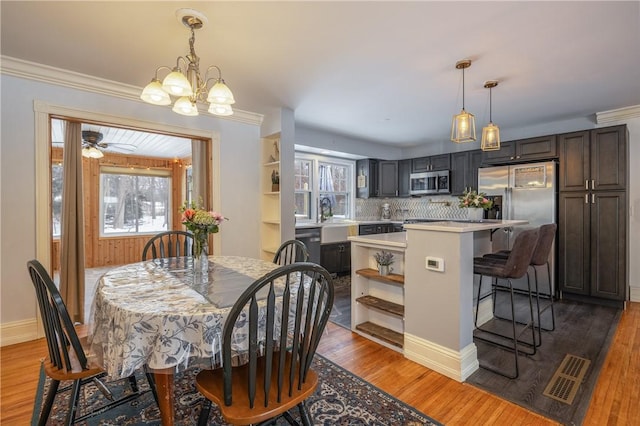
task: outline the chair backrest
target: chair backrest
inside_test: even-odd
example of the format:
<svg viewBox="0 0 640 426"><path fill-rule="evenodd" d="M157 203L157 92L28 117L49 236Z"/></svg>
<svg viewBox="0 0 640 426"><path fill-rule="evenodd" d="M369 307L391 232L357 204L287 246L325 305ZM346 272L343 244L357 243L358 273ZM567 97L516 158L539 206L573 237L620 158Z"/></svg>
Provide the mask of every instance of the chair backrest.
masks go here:
<svg viewBox="0 0 640 426"><path fill-rule="evenodd" d="M504 267L504 276L507 278L520 278L526 273L531 262L532 256L537 244L539 234L539 230L537 228L523 231L517 235Z"/></svg>
<svg viewBox="0 0 640 426"><path fill-rule="evenodd" d="M147 260L147 255L151 259L177 257L192 255L193 249L193 235L187 231L168 231L160 233L152 237L146 244L143 250L142 257L142 261Z"/></svg>
<svg viewBox="0 0 640 426"><path fill-rule="evenodd" d="M288 240L279 247L274 257L273 263L280 265L286 265L298 262L307 262L309 258L308 250L305 244L298 240Z"/></svg>
<svg viewBox="0 0 640 426"><path fill-rule="evenodd" d="M548 262L549 256L555 236L557 227L556 223L542 225L539 229L539 234L538 241L531 260L531 264L537 266L543 265Z"/></svg>
<svg viewBox="0 0 640 426"><path fill-rule="evenodd" d="M318 264L303 262L280 267L257 280L241 295L232 308L225 322L223 332L222 353L225 405L232 405L232 357L238 355L231 349L239 343L233 339L233 331L237 323L246 328L246 336L248 340L248 353L241 355L248 360L249 381L247 398L252 409L256 393L256 383L264 383L265 408L269 401L279 401L283 392L291 392L297 381L299 390L306 379L313 358L332 309L334 294L333 282L329 273ZM277 379L277 396L269 396L269 389L272 379ZM259 360L265 366L262 377L255 377ZM258 335L258 328L265 331L263 336ZM277 365L276 371L272 371L271 365Z"/></svg>
<svg viewBox="0 0 640 426"><path fill-rule="evenodd" d="M48 347L50 361L57 369L64 369L69 372L88 369L87 359L62 297L50 276L40 262L34 259L27 263L28 270L35 289Z"/></svg>

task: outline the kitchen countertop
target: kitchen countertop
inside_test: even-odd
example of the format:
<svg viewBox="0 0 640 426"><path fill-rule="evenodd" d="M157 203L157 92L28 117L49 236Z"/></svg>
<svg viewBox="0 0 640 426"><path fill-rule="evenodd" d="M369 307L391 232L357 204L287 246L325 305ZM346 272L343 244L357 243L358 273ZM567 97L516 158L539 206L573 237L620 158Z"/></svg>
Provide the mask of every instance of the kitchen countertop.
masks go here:
<svg viewBox="0 0 640 426"><path fill-rule="evenodd" d="M524 225L529 222L525 220L489 220L475 221L447 221L429 222L408 224L404 224L404 229L415 230L434 231L460 233L488 230L513 226Z"/></svg>
<svg viewBox="0 0 640 426"><path fill-rule="evenodd" d="M395 247L406 248L407 244L406 239L406 232L396 232L392 233L385 233L368 235L354 236L349 236L348 240L353 242L386 245L386 246Z"/></svg>
<svg viewBox="0 0 640 426"><path fill-rule="evenodd" d="M355 225L380 224L384 223L399 224L403 224L403 221L385 220L342 220L338 221L328 221L319 223L313 222L297 222L295 226L296 229L316 228L320 228L326 226L344 226Z"/></svg>

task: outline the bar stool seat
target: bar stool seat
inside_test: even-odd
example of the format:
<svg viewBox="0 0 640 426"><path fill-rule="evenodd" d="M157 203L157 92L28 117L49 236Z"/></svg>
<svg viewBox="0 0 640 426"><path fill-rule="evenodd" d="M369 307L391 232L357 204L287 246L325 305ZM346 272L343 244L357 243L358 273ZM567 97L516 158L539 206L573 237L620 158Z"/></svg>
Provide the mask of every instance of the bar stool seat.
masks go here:
<svg viewBox="0 0 640 426"><path fill-rule="evenodd" d="M538 331L538 345L541 345L541 330L550 331L555 331L554 291L552 287L552 282L549 258L555 237L557 226L555 223L542 225L539 229L539 238L531 260L530 267L534 273L534 284L531 291L536 301L536 307L537 313L536 320ZM488 260L494 260L497 262L505 262L510 253L510 250L503 250L498 252L485 255L484 258ZM542 327L542 319L541 315L549 309L551 313L551 327ZM538 267L546 267L546 286L543 287L538 275ZM515 293L524 291L514 287ZM546 306L543 300L547 301Z"/></svg>
<svg viewBox="0 0 640 426"><path fill-rule="evenodd" d="M505 334L482 327L477 324L478 313L476 308L475 326L477 330L483 333L475 333L474 338L505 348L514 352L514 374L510 374L487 365L481 362L479 366L509 378L517 378L519 374L518 357L519 353L535 354L536 347L533 305L530 289L529 277L527 273L538 239L539 229L531 229L522 232L517 236L512 249L505 261L488 258L474 258L474 274L480 275L477 299L477 305L483 299L491 296L496 304L496 296L498 292L505 292L509 294L511 318L507 320L511 323L511 331L510 335ZM517 331L513 283L512 280L521 278L526 275L527 279L529 310L529 317L521 330ZM518 345L524 343L520 339L527 329L531 329L531 352L526 352ZM492 291L481 297L482 281L483 276L492 277ZM493 335L509 342L505 343L485 336L485 334ZM496 317L496 321L504 321L504 318Z"/></svg>

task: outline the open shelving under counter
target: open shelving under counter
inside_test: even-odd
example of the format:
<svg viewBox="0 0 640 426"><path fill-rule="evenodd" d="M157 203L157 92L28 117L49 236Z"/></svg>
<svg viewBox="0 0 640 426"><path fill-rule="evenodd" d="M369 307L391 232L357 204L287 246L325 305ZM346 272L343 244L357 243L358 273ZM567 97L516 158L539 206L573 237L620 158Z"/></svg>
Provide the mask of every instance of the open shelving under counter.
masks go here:
<svg viewBox="0 0 640 426"><path fill-rule="evenodd" d="M404 344L404 248L406 244L404 233L391 233L348 237L352 245L351 249L352 269L352 331L394 350L402 352ZM377 269L374 254L383 250L394 254L393 272L387 275L380 275Z"/></svg>

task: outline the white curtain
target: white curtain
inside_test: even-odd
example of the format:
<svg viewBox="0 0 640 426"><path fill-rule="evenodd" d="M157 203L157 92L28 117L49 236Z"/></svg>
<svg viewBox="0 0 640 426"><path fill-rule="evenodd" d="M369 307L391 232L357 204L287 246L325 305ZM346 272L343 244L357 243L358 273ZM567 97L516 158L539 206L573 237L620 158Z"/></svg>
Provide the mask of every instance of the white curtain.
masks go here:
<svg viewBox="0 0 640 426"><path fill-rule="evenodd" d="M80 323L84 322L84 224L82 178L82 156L81 123L66 121L63 160L63 181L61 227L61 263L60 292L64 300L72 320Z"/></svg>

